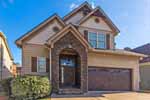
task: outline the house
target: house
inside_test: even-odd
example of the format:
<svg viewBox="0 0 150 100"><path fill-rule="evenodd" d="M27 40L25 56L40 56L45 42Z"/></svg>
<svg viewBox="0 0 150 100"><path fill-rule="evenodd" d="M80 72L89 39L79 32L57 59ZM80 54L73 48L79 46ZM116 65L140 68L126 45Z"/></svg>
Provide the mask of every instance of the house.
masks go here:
<svg viewBox="0 0 150 100"><path fill-rule="evenodd" d="M66 93L85 93L89 91L95 91L104 90L113 91L122 90L120 91L129 90L139 90L139 59L145 55L115 48L115 38L118 34L119 30L116 26L100 7L97 7L93 10L88 2L84 2L83 4L69 13L65 17L61 18L56 14L52 16L27 33L16 40L16 44L22 51L22 74L43 75L47 75L52 83L53 88L53 92L61 94Z"/></svg>
<svg viewBox="0 0 150 100"><path fill-rule="evenodd" d="M143 58L143 59L140 60L140 77L141 83L140 81L141 85L140 83L141 87L141 89L144 90L150 90L150 76L149 78L150 74L150 43L143 45L133 49L132 51L139 53L141 53L149 56Z"/></svg>
<svg viewBox="0 0 150 100"><path fill-rule="evenodd" d="M14 76L13 75L13 70L12 69L14 65L13 64L13 57L9 48L6 37L5 36L1 31L0 33L0 80L10 77Z"/></svg>
<svg viewBox="0 0 150 100"><path fill-rule="evenodd" d="M22 68L19 63L14 63L13 70L12 68L13 72L13 76L16 77L21 75L21 68Z"/></svg>

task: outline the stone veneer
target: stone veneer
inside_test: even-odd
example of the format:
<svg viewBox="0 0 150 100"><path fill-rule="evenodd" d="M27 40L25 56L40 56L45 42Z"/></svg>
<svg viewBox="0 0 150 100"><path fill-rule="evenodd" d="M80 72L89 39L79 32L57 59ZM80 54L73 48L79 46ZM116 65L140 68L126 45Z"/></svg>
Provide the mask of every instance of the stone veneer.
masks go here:
<svg viewBox="0 0 150 100"><path fill-rule="evenodd" d="M53 48L52 49L52 78L53 92L59 93L61 89L61 94L62 92L63 94L62 89L59 88L59 56L62 50L66 49L67 48L71 48L76 51L79 55L81 60L80 62L81 74L81 82L80 93L84 93L88 91L87 82L88 82L87 79L87 54L86 49L80 41L70 32L66 34L56 42L55 43ZM76 91L71 90L72 93L76 93Z"/></svg>

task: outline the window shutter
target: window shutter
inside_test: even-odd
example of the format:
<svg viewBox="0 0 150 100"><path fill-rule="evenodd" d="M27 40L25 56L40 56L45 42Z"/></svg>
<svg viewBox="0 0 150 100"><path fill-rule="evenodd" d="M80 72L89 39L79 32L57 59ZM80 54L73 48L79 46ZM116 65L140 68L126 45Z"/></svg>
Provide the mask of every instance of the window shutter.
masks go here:
<svg viewBox="0 0 150 100"><path fill-rule="evenodd" d="M106 37L107 49L110 49L110 34L107 34Z"/></svg>
<svg viewBox="0 0 150 100"><path fill-rule="evenodd" d="M32 72L37 72L37 57L32 57Z"/></svg>
<svg viewBox="0 0 150 100"><path fill-rule="evenodd" d="M46 72L49 72L49 66L50 68L49 63L49 58L46 58Z"/></svg>
<svg viewBox="0 0 150 100"><path fill-rule="evenodd" d="M84 30L84 37L88 42L88 30Z"/></svg>

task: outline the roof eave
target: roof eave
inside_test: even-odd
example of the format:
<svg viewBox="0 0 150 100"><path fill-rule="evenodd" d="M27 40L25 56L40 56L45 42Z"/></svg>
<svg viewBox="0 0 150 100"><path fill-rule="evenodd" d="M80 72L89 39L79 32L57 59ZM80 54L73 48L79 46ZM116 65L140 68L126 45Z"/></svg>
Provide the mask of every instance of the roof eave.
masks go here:
<svg viewBox="0 0 150 100"><path fill-rule="evenodd" d="M115 34L116 35L121 32L120 31L118 28L107 15L99 5L98 7L97 7L90 13L84 18L80 20L79 24L78 22L79 25L83 23L84 23L84 21L88 19L92 14L98 10L101 12L103 12L101 13L105 16L109 23L112 27Z"/></svg>
<svg viewBox="0 0 150 100"><path fill-rule="evenodd" d="M10 49L6 39L6 36L2 33L4 32L0 32L0 35L3 39L7 49L10 57L12 61L13 60L14 60L13 56Z"/></svg>
<svg viewBox="0 0 150 100"><path fill-rule="evenodd" d="M91 50L90 48L90 52L103 53L108 54L121 55L131 56L140 57L147 57L147 55L136 53L128 53L118 52L114 50L100 50L92 48Z"/></svg>
<svg viewBox="0 0 150 100"><path fill-rule="evenodd" d="M63 26L65 26L65 24L59 16L55 13L56 14L54 14L48 18L44 21L39 24L26 33L20 37L15 41L15 44L19 47L21 47L22 43L22 39L23 41L27 36L28 38L29 34L31 34L37 30L44 25L46 24L44 23L47 23L52 20L56 18L58 19Z"/></svg>

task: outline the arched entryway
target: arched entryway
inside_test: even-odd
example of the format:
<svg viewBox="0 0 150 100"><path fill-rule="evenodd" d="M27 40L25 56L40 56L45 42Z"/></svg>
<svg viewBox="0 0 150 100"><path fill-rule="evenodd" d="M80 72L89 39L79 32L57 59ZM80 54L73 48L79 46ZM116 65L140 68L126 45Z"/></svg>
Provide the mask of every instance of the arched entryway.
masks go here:
<svg viewBox="0 0 150 100"><path fill-rule="evenodd" d="M86 93L88 89L87 79L88 81L87 74L88 69L87 64L87 48L83 45L79 39L75 37L73 33L69 32L68 32L56 42L54 44L51 49L51 58L52 65L51 63L52 69L52 80L53 92L62 94L64 93L68 94L66 93ZM74 80L70 80L73 82L65 82L65 80L63 78L65 78L66 73L63 73L66 71L61 72L61 64L60 62L62 58L63 60L63 55L68 57L65 59L70 58L73 56L73 59L75 56L76 62L75 64L76 66L72 68L75 69ZM71 77L72 79L71 75L68 75L70 79ZM63 80L61 80L62 77ZM76 87L75 89L73 88ZM62 76L63 74L63 77ZM62 84L63 83L65 84ZM70 87L72 88L69 88Z"/></svg>
<svg viewBox="0 0 150 100"><path fill-rule="evenodd" d="M63 50L62 50L60 54L59 55L59 84L60 88L64 89L65 88L80 88L81 84L81 79L80 75L81 76L80 57L78 53L75 50L67 48Z"/></svg>

